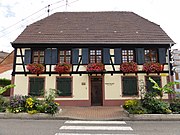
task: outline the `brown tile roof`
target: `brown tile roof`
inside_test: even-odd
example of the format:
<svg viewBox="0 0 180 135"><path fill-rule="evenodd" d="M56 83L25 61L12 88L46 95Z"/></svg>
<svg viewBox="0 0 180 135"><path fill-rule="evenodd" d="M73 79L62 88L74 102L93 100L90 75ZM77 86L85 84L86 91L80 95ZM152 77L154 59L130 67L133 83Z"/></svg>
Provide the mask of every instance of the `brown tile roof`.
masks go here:
<svg viewBox="0 0 180 135"><path fill-rule="evenodd" d="M13 68L13 64L7 64L5 65L0 65L0 74L9 70L12 70Z"/></svg>
<svg viewBox="0 0 180 135"><path fill-rule="evenodd" d="M14 51L12 52L0 62L0 73L2 73L6 71L14 69L13 68L13 61L14 55Z"/></svg>
<svg viewBox="0 0 180 135"><path fill-rule="evenodd" d="M28 26L19 36L12 44L25 43L108 43L129 44L167 44L174 43L170 37L162 30L160 26L143 18L140 16L132 12L60 12L52 15L34 23Z"/></svg>
<svg viewBox="0 0 180 135"><path fill-rule="evenodd" d="M10 54L9 53L1 51L0 52L0 62L6 57Z"/></svg>

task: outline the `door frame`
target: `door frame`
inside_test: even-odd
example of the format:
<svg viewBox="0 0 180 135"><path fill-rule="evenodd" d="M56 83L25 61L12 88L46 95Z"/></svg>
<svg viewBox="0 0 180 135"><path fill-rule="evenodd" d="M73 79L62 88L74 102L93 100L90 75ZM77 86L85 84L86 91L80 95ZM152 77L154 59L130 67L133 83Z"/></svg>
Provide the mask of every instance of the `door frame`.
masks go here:
<svg viewBox="0 0 180 135"><path fill-rule="evenodd" d="M89 96L90 106L92 106L91 101L92 100L91 95L91 90L92 86L91 88L92 83L91 85L91 79L94 78L101 78L102 80L102 87L101 85L102 91L102 106L104 106L105 95L104 88L104 75L98 76L91 76L93 75L89 76Z"/></svg>

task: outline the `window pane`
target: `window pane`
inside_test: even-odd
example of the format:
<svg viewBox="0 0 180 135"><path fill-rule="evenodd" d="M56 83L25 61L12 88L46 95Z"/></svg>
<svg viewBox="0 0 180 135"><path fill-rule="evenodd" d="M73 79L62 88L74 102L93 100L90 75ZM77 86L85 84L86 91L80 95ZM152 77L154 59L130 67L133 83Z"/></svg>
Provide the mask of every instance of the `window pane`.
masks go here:
<svg viewBox="0 0 180 135"><path fill-rule="evenodd" d="M38 57L34 57L33 62L34 63L38 63Z"/></svg>
<svg viewBox="0 0 180 135"><path fill-rule="evenodd" d="M70 57L66 57L66 63L70 63L71 60Z"/></svg>
<svg viewBox="0 0 180 135"><path fill-rule="evenodd" d="M66 55L71 55L71 51L69 49L67 52L66 50Z"/></svg>
<svg viewBox="0 0 180 135"><path fill-rule="evenodd" d="M95 55L95 50L90 50L90 55Z"/></svg>
<svg viewBox="0 0 180 135"><path fill-rule="evenodd" d="M44 62L44 57L40 57L40 59L39 63L43 64Z"/></svg>
<svg viewBox="0 0 180 135"><path fill-rule="evenodd" d="M62 62L71 63L71 50L60 50L59 53L59 63L64 63Z"/></svg>
<svg viewBox="0 0 180 135"><path fill-rule="evenodd" d="M96 54L99 55L101 55L101 50L96 50Z"/></svg>
<svg viewBox="0 0 180 135"><path fill-rule="evenodd" d="M60 55L64 55L64 51L60 51Z"/></svg>
<svg viewBox="0 0 180 135"><path fill-rule="evenodd" d="M33 55L36 56L38 56L38 51L33 51Z"/></svg>
<svg viewBox="0 0 180 135"><path fill-rule="evenodd" d="M144 53L145 53L145 62L157 62L157 51L154 49L146 49Z"/></svg>
<svg viewBox="0 0 180 135"><path fill-rule="evenodd" d="M134 61L134 50L130 49L131 50L122 50L122 62L129 62Z"/></svg>
<svg viewBox="0 0 180 135"><path fill-rule="evenodd" d="M43 64L44 62L44 51L40 50L36 51L38 50L34 51L33 52L33 61L31 62L35 63L39 63Z"/></svg>
<svg viewBox="0 0 180 135"><path fill-rule="evenodd" d="M44 51L40 51L40 56L44 56Z"/></svg>
<svg viewBox="0 0 180 135"><path fill-rule="evenodd" d="M95 63L95 56L90 56L90 63Z"/></svg>
<svg viewBox="0 0 180 135"><path fill-rule="evenodd" d="M64 61L64 57L60 57L60 61L58 62L63 63Z"/></svg>

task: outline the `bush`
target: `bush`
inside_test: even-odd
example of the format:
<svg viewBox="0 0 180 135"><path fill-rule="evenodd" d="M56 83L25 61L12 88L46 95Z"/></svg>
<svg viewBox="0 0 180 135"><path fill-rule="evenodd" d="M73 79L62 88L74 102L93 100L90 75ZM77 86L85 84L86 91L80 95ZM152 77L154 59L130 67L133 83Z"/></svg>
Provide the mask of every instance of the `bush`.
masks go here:
<svg viewBox="0 0 180 135"><path fill-rule="evenodd" d="M6 98L0 95L0 112L5 112L7 107L9 106L9 100Z"/></svg>
<svg viewBox="0 0 180 135"><path fill-rule="evenodd" d="M11 97L10 98L10 103L9 108L8 108L10 112L15 113L24 112L26 110L25 105L26 101L26 97L24 96L16 95Z"/></svg>
<svg viewBox="0 0 180 135"><path fill-rule="evenodd" d="M59 110L59 104L54 102L47 102L45 105L45 113L48 113L53 115L54 114L58 112Z"/></svg>
<svg viewBox="0 0 180 135"><path fill-rule="evenodd" d="M142 105L147 111L147 113L154 114L168 114L172 112L169 107L170 107L169 103L163 101L159 99L157 99L154 93L146 93L144 99L142 101Z"/></svg>
<svg viewBox="0 0 180 135"><path fill-rule="evenodd" d="M11 84L11 80L4 78L0 78L0 86L4 86L9 85Z"/></svg>
<svg viewBox="0 0 180 135"><path fill-rule="evenodd" d="M134 114L142 114L146 113L146 109L143 108L140 101L138 100L128 100L128 102L127 100L123 106L123 108L127 110L129 113Z"/></svg>
<svg viewBox="0 0 180 135"><path fill-rule="evenodd" d="M30 114L41 113L45 113L52 114L52 115L58 112L59 110L59 104L55 102L54 103L55 95L56 91L54 89L50 89L49 94L46 94L44 100L40 100L34 97L28 96L23 96L17 95L10 97L10 101L9 102L5 102L8 101L4 99L7 99L1 96L0 97L0 112L5 112L8 107L9 112L16 113L22 112L26 112Z"/></svg>
<svg viewBox="0 0 180 135"><path fill-rule="evenodd" d="M174 101L170 103L170 109L171 109L173 113L179 113L180 115L180 99L175 99Z"/></svg>

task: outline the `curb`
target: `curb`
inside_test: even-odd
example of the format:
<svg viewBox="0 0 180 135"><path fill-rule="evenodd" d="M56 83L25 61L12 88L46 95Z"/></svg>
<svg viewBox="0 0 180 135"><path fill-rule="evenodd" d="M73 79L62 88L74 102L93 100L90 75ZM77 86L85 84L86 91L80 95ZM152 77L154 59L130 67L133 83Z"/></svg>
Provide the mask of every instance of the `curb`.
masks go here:
<svg viewBox="0 0 180 135"><path fill-rule="evenodd" d="M180 121L180 114L130 114L126 111L124 109L124 114L125 112L126 116L117 117L107 118L87 118L71 116L66 116L62 114L61 115L62 111L61 109L60 112L54 115L47 114L41 113L34 114L22 113L16 113L18 114L10 113L0 113L0 119L19 119L36 120L95 120L108 121L106 120L115 121L113 120L120 121Z"/></svg>
<svg viewBox="0 0 180 135"><path fill-rule="evenodd" d="M142 115L134 114L129 114L129 117L130 119L136 121L134 120L145 121L180 121L180 114L140 114Z"/></svg>
<svg viewBox="0 0 180 135"><path fill-rule="evenodd" d="M125 110L124 109L124 113L126 113L130 120L133 121L180 121L180 114L129 114L129 112L128 112Z"/></svg>

